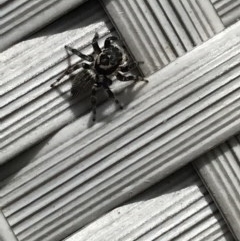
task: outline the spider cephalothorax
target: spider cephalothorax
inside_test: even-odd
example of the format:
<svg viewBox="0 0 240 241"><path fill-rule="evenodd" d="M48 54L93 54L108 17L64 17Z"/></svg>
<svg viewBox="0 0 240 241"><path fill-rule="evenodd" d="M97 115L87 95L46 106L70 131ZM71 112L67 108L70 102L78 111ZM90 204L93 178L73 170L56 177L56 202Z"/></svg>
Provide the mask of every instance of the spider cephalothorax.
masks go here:
<svg viewBox="0 0 240 241"><path fill-rule="evenodd" d="M123 61L123 54L120 49L114 46L110 46L109 48L103 49L101 53L97 55L94 65L95 69L98 74L109 75L113 74L116 71Z"/></svg>
<svg viewBox="0 0 240 241"><path fill-rule="evenodd" d="M109 87L112 83L114 77L121 81L143 81L148 82L140 76L132 75L124 75L124 74L137 67L139 62L133 62L129 63L127 55L123 47L116 44L118 38L114 36L111 36L105 39L104 46L103 48L100 48L98 44L98 34L96 33L92 41L93 53L90 55L86 55L80 52L79 50L71 48L70 46L65 46L66 50L78 56L86 62L76 64L67 68L65 72L50 86L54 87L56 82L59 82L65 75L69 75L77 69L82 68L82 71L78 72L77 74L73 75L72 94L78 94L79 90L83 91L91 88L91 100L93 115L93 122L96 118L96 93L97 89L102 88L104 89L110 98L114 99L115 103L122 109L122 107L118 100L115 97L113 93Z"/></svg>

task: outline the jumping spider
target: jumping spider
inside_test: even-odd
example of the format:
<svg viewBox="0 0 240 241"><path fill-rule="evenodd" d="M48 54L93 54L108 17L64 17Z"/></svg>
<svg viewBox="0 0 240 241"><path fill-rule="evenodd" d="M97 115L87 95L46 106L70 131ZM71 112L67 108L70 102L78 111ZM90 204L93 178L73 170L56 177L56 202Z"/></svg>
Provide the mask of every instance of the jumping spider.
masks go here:
<svg viewBox="0 0 240 241"><path fill-rule="evenodd" d="M82 53L78 50L70 47L71 46L65 46L65 49L71 53L76 55L89 63L78 63L72 66L69 66L66 70L50 87L54 87L56 83L60 81L65 75L71 75L76 69L83 68L80 72L72 76L73 77L72 88L71 92L74 96L79 90L79 88L82 90L87 90L85 89L91 87L91 102L93 115L92 120L95 121L96 119L96 92L99 88L103 88L111 99L113 99L120 109L122 109L122 106L109 87L112 83L114 77L120 81L142 81L149 82L140 76L132 75L128 75L126 76L122 73L126 73L137 67L138 64L143 62L133 62L129 63L127 55L124 47L120 47L117 43L118 42L118 38L114 36L106 37L103 48L100 48L98 42L99 36L96 32L92 41L93 53L90 55L86 55Z"/></svg>

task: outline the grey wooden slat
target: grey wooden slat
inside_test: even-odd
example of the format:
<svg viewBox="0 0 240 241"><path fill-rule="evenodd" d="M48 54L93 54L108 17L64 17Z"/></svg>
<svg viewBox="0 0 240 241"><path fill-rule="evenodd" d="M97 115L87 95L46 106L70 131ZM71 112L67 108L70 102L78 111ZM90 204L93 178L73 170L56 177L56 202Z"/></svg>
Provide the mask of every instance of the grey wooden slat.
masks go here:
<svg viewBox="0 0 240 241"><path fill-rule="evenodd" d="M89 13L88 15L79 19L80 25L83 28L78 32L79 36L74 33L62 33L62 36L56 36L46 42L46 38L42 38L17 46L11 50L4 52L2 57L4 66L1 75L3 84L2 93L3 97L1 118L3 119L3 131L1 147L4 148L2 158L2 162L12 157L21 151L45 137L68 122L75 119L74 113L77 108L77 101L73 100L70 104L62 101L62 98L58 98L59 93L49 92L49 82L53 80L60 71L66 68L63 62L66 53L62 50L62 46L68 43L72 43L81 48L91 41L91 33L87 37L84 33L85 22L90 24L90 20L94 14ZM183 37L185 30L180 28L177 24L176 15L174 22L176 31L181 32ZM170 14L172 10L164 0L162 5L166 12ZM54 118L61 113L62 121L53 124ZM145 63L143 66L149 66L149 61L144 59ZM98 7L95 12L99 12L101 17L101 11ZM97 26L109 26L104 23L100 24ZM94 0L90 4L98 6ZM74 111L68 109L69 105L73 107ZM218 25L219 29L216 27L216 31L220 30L222 26ZM149 53L155 53L157 52L149 49ZM182 38L187 45L187 38ZM95 31L90 26L90 31ZM172 49L165 46L164 49ZM95 21L100 21L95 18Z"/></svg>
<svg viewBox="0 0 240 241"><path fill-rule="evenodd" d="M222 144L211 151L205 154L195 161L194 164L202 179L208 188L218 206L229 225L236 238L236 240L240 240L240 233L239 229L240 219L240 156L240 137L236 136L229 139L226 143Z"/></svg>
<svg viewBox="0 0 240 241"><path fill-rule="evenodd" d="M47 0L49 1L39 0L32 1L26 0L22 1L20 0L15 0L11 1L7 1L2 3L0 15L1 20L0 23L0 41L1 43L0 48L0 52L6 49L23 38L32 33L52 22L58 18L72 9L86 1L84 0L71 0L67 1L61 0Z"/></svg>
<svg viewBox="0 0 240 241"><path fill-rule="evenodd" d="M106 36L112 27L100 5L94 1L90 1L80 7L59 22L32 37L32 39L15 46L1 54L1 90L0 88L1 101L0 105L1 109L0 115L1 121L0 131L1 131L1 151L0 163L6 161L58 129L75 119L81 112L85 112L89 105L79 105L79 98L72 99L70 93L70 82L60 85L64 87L65 94L59 93L60 88L54 90L49 87L56 79L68 66L67 55L63 45L69 44L78 47L84 51L91 51L90 43L96 31L101 37ZM71 63L76 63L80 58L71 58ZM59 115L62 116L62 121L59 121ZM68 32L65 31L70 28Z"/></svg>
<svg viewBox="0 0 240 241"><path fill-rule="evenodd" d="M211 0L218 14L226 27L229 26L237 21L240 17L240 1L238 0Z"/></svg>
<svg viewBox="0 0 240 241"><path fill-rule="evenodd" d="M137 0L132 1L110 0L101 0L104 7L129 48L135 59L139 61L145 61L145 65L141 66L144 75L148 76L185 53L213 36L224 28L211 3L209 0L202 1L198 0L155 0L151 1Z"/></svg>
<svg viewBox="0 0 240 241"><path fill-rule="evenodd" d="M1 175L7 172L16 172L1 182L1 201L0 205L4 214L20 240L36 240L49 235L45 240L50 240L54 237L58 238L63 234L69 233L85 225L95 218L157 182L206 151L239 131L240 102L239 95L240 84L239 80L240 38L239 22L207 42L170 64L162 70L149 77L149 84L137 84L133 89L138 90L133 100L127 99L125 93L119 94L119 99L125 98L125 110L116 112L114 107L104 103L99 109L99 113L106 111L108 117L104 116L91 128L87 128L88 124L89 114L84 115L41 144L17 157L0 169Z"/></svg>
<svg viewBox="0 0 240 241"><path fill-rule="evenodd" d="M110 240L121 241L139 240L186 241L206 241L225 240L227 241L234 240L211 198L203 185L192 168L185 167L147 190L131 200L96 220L89 225L78 231L64 240L66 241L83 241L87 240L96 241L106 241Z"/></svg>
<svg viewBox="0 0 240 241"><path fill-rule="evenodd" d="M61 47L69 41L70 36L62 35L61 40L55 39L53 46L47 47L52 44L45 44L46 39L44 38L38 42L30 42L26 45L17 47L9 53L5 52L3 57L4 63L2 76L3 84L3 90L4 100L2 106L2 114L4 133L2 139L2 148L8 146L11 150L5 150L2 159L3 161L12 157L21 151L29 147L29 143L31 144L42 139L45 136L59 128L65 123L74 119L71 113L66 113L67 104L64 108L57 98L53 99L53 96L50 97L53 102L49 102L49 99L45 98L49 105L62 106L55 110L55 116L61 111L65 113L65 119L57 125L52 126L48 124L54 112L50 113L43 108L42 100L38 96L49 96L47 92L43 90L39 93L40 89L44 84L44 79L54 79L54 68L58 66L58 60L62 61L63 58L58 51L61 51ZM168 15L172 13L173 15L174 28L186 43L188 42L186 33L184 36L184 31L178 25L178 20L173 13L173 10L165 0L162 4L164 10ZM47 125L49 129L42 132L42 125ZM216 32L221 29L221 25L217 25L219 29L216 27ZM82 17L81 26L84 25L84 20ZM148 61L145 61L144 67L148 65ZM21 109L20 115L18 114L17 109ZM39 119L38 115L42 115L43 118ZM27 124L33 120L32 125ZM79 38L83 41L83 35ZM33 138L29 138L29 134L33 136ZM90 18L94 14L89 14ZM213 20L215 15L211 15ZM167 26L172 26L169 22ZM88 40L88 44L90 41L90 35ZM40 56L35 59L35 55ZM197 15L201 20L200 14ZM47 102L43 103L45 107ZM176 37L172 36L173 40ZM43 88L46 89L46 84ZM34 50L36 53L32 54ZM49 59L51 55L52 60ZM30 83L34 81L33 85ZM75 36L72 37L74 40Z"/></svg>
<svg viewBox="0 0 240 241"><path fill-rule="evenodd" d="M0 240L3 241L18 241L7 221L0 208Z"/></svg>

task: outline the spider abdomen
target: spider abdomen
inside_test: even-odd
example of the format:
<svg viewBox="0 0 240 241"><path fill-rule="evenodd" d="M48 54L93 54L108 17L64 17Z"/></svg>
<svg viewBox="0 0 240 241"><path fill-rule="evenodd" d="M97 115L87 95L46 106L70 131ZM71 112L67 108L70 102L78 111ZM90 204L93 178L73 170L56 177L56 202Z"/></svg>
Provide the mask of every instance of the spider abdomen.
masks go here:
<svg viewBox="0 0 240 241"><path fill-rule="evenodd" d="M78 73L75 76L72 81L72 86L71 91L72 95L77 95L82 93L89 92L95 81L95 74L90 70L83 69Z"/></svg>

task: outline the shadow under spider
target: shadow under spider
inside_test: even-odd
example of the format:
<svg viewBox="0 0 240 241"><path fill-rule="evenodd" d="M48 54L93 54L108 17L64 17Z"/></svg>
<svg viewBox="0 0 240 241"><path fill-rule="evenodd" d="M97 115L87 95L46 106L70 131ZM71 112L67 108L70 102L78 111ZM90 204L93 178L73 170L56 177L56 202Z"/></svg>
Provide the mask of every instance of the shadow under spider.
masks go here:
<svg viewBox="0 0 240 241"><path fill-rule="evenodd" d="M123 107L123 110L118 108L118 106L110 99L108 97L104 92L100 90L97 93L97 117L96 122L92 121L92 114L90 98L92 92L90 91L81 95L72 95L69 90L69 93L63 92L57 86L53 89L58 92L61 97L70 104L69 108L70 108L76 118L80 117L90 112L88 120L88 128L92 127L95 123L99 122L103 122L107 123L111 121L117 114L127 109L128 105L134 100L136 96L144 87L146 83L132 83L125 87L121 93L115 94L119 100ZM104 113L104 107L107 108L111 105L115 106L114 111L111 111L111 113ZM140 85L134 89L135 85Z"/></svg>
<svg viewBox="0 0 240 241"><path fill-rule="evenodd" d="M103 109L103 111L98 110L101 108L97 108L97 118L96 122L103 122L107 123L114 119L116 115L117 115L125 110L126 111L128 106L135 98L137 94L141 91L145 84L143 83L132 83L126 87L118 94L115 93L116 96L120 102L123 107L123 109L119 109L118 107L111 99L107 98L107 95L105 96L106 98L100 100L99 103L98 107L104 105L107 107L111 105L115 105L115 107L114 112L112 112L109 114L105 114ZM89 118L88 127L91 127L94 123L91 118ZM136 88L138 89L133 90L135 86L135 85L140 85Z"/></svg>

